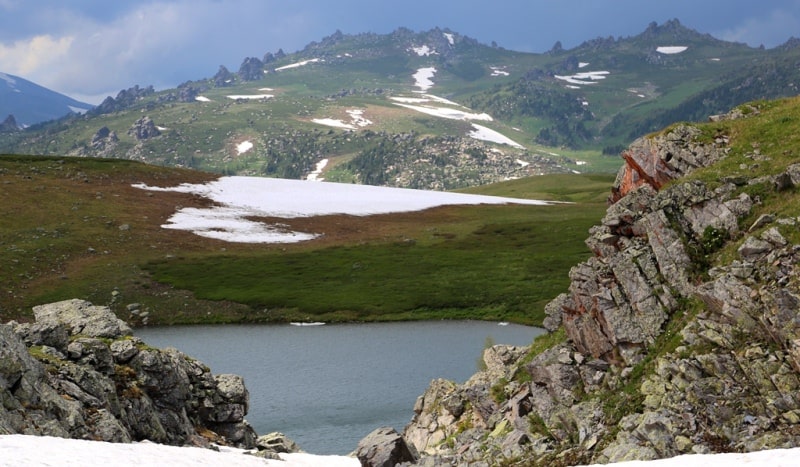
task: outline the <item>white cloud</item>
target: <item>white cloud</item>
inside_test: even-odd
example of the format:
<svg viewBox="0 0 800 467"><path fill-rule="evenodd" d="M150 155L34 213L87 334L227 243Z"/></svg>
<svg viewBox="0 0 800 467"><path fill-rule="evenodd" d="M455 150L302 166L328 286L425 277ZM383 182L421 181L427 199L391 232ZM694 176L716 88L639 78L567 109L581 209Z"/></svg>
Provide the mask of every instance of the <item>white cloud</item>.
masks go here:
<svg viewBox="0 0 800 467"><path fill-rule="evenodd" d="M789 38L786 31L800 31L800 19L794 12L783 9L774 9L761 16L754 16L747 19L734 28L727 29L713 35L727 41L747 43L752 46L764 45L768 47L773 47L783 43ZM796 2L795 9L800 8L800 2ZM795 33L795 38L799 34Z"/></svg>
<svg viewBox="0 0 800 467"><path fill-rule="evenodd" d="M84 14L61 4L36 8L35 19L25 18L35 32L4 40L10 33L0 33L0 71L16 74L47 87L74 97L98 103L106 96L135 85L154 85L157 89L175 86L183 81L213 76L220 63L235 71L245 56L261 56L268 51L274 51L292 42L292 38L309 29L312 16L300 12L304 7L271 1L243 0L221 2L213 0L162 0L154 2L115 3L114 8L96 7L101 10L85 9ZM0 0L0 8L14 8L13 0ZM28 14L22 9L15 9L14 15ZM0 25L9 23L8 17L0 21Z"/></svg>
<svg viewBox="0 0 800 467"><path fill-rule="evenodd" d="M46 69L54 62L69 54L74 37L63 37L57 38L47 35L40 35L24 40L17 41L8 45L0 43L0 70L24 77Z"/></svg>

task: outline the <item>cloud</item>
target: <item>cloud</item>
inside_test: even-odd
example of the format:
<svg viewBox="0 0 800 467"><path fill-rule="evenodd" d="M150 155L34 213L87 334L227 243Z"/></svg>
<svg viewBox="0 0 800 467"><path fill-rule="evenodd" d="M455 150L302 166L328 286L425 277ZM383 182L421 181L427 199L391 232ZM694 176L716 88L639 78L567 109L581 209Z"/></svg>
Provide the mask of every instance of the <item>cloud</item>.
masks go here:
<svg viewBox="0 0 800 467"><path fill-rule="evenodd" d="M800 31L800 2L796 2L793 9L774 9L761 16L753 17L747 19L735 27L724 30L717 36L723 40L747 43L752 46L764 45L769 48L781 44L788 40L787 31Z"/></svg>
<svg viewBox="0 0 800 467"><path fill-rule="evenodd" d="M0 69L10 73L24 76L34 74L47 69L52 62L57 62L69 54L74 38L70 37L55 38L48 35L41 35L25 40L17 41L10 45L0 44Z"/></svg>
<svg viewBox="0 0 800 467"><path fill-rule="evenodd" d="M86 13L55 7L39 14L35 21L48 34L31 34L28 38L0 43L0 71L16 74L50 88L93 103L98 103L106 96L135 85L153 85L157 88L172 87L183 81L212 76L220 63L236 70L245 56L261 56L266 52L307 43L319 25L316 21L318 14L306 6L274 1L242 0L224 2L212 0L164 0L152 2L114 2L114 14L105 9L102 14L89 8ZM3 9L13 0L0 0Z"/></svg>

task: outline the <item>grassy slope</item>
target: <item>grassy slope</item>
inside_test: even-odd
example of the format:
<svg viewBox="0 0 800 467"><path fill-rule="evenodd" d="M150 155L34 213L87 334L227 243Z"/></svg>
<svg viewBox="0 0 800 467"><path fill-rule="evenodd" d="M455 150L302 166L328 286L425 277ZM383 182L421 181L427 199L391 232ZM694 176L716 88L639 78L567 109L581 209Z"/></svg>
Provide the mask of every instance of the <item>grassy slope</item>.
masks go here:
<svg viewBox="0 0 800 467"><path fill-rule="evenodd" d="M469 317L540 323L544 303L566 288L568 268L589 254L583 243L588 228L602 214L611 176L538 177L470 190L490 194L578 201L577 205L541 206L477 206L443 207L422 212L368 217L336 216L290 220L295 227L326 232L322 240L294 245L237 245L198 237L188 233L159 228L177 206L203 205L204 200L183 194L146 192L129 186L138 182L164 186L208 179L210 174L111 160L1 156L0 161L0 191L9 202L0 205L0 260L10 266L0 269L0 319L30 317L30 307L44 302L75 297L112 305L122 318L130 318L125 305L140 302L151 323L260 321L300 319L351 320L385 320Z"/></svg>

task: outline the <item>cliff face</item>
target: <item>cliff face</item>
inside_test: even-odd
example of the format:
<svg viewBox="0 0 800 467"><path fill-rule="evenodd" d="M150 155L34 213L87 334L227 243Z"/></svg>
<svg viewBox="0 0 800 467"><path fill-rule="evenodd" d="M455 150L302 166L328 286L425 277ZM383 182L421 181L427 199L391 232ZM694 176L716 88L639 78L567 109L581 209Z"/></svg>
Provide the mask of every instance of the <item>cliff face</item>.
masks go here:
<svg viewBox="0 0 800 467"><path fill-rule="evenodd" d="M208 367L174 349L161 350L150 347L132 335L130 328L108 309L80 300L70 300L33 308L36 320L33 324L8 323L0 328L0 434L29 434L119 442L146 440L167 444L207 446L210 442L225 443L252 449L256 443L255 431L243 420L248 408L249 395L240 377L233 375L212 375Z"/></svg>
<svg viewBox="0 0 800 467"><path fill-rule="evenodd" d="M739 226L761 202L757 192L793 191L800 182L800 165L792 165L778 173L759 178L733 177L718 179L712 184L680 177L728 157L729 138L724 133L710 136L694 126L682 126L636 141L624 154L625 163L616 180L607 214L586 241L594 256L570 270L570 289L548 305L545 326L551 333L545 350L489 349L485 356L489 368L462 385L436 380L419 400L403 436L427 457L425 465L521 463L556 465L668 457L684 453L747 451L800 445L800 273L797 269L800 247L789 242L784 233L796 230L800 221L797 217L764 215L752 225ZM715 251L736 244L735 257L709 268ZM747 157L756 160L761 156L755 151Z"/></svg>

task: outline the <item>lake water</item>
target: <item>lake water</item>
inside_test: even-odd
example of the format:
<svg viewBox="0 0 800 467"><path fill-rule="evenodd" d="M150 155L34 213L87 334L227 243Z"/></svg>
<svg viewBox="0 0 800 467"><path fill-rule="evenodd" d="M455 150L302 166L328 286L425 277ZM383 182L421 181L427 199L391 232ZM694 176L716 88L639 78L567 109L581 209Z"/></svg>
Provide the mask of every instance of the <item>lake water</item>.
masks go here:
<svg viewBox="0 0 800 467"><path fill-rule="evenodd" d="M304 451L316 454L348 454L355 449L359 440L379 426L392 426L400 432L411 419L415 402L435 377L463 382L476 372L479 359L487 340L496 344L529 345L543 330L531 327L472 321L438 321L377 324L347 324L318 326L260 325L177 326L136 329L135 334L154 347L173 347L207 364L214 374L232 373L243 376L250 395L250 408L246 418L259 435L279 430L295 441Z"/></svg>

